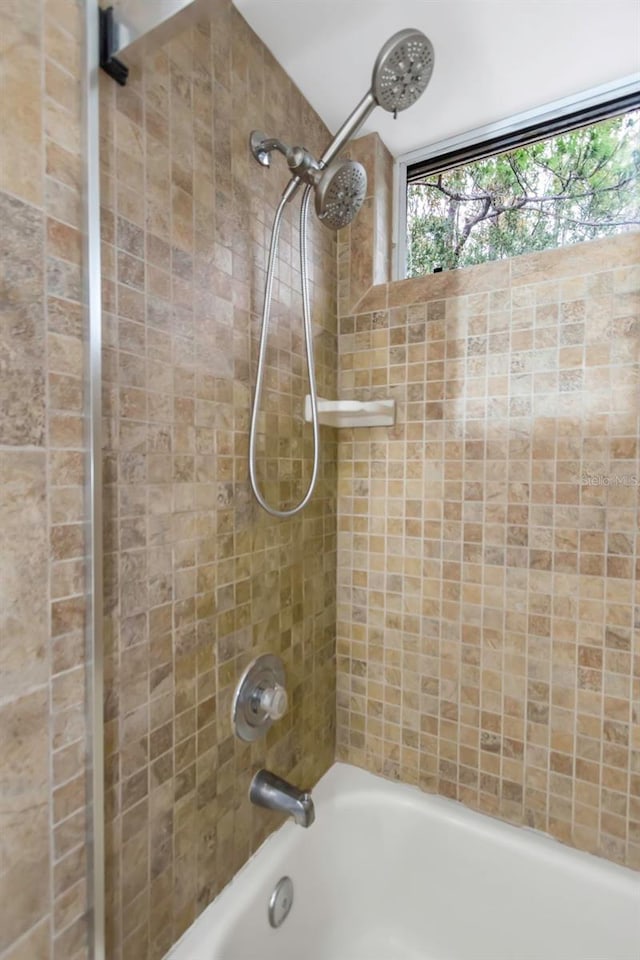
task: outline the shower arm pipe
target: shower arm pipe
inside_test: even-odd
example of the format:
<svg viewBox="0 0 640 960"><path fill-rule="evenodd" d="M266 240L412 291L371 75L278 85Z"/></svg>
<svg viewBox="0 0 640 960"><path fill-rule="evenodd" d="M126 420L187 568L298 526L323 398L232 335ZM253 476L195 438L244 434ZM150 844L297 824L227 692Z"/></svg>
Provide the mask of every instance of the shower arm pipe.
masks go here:
<svg viewBox="0 0 640 960"><path fill-rule="evenodd" d="M372 90L370 89L339 129L331 142L320 158L319 163L320 168L327 166L344 148L350 139L352 139L378 105ZM283 194L283 198L287 203L294 195L302 181L297 175L291 179Z"/></svg>

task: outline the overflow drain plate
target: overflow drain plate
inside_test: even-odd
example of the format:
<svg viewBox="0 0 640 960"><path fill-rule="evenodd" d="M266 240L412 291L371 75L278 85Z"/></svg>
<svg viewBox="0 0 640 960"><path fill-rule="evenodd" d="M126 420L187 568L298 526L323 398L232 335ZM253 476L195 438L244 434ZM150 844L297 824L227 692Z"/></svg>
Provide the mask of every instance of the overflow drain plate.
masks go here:
<svg viewBox="0 0 640 960"><path fill-rule="evenodd" d="M276 885L270 897L268 908L268 916L271 927L278 928L284 921L288 915L292 907L294 894L293 883L290 877L284 875Z"/></svg>

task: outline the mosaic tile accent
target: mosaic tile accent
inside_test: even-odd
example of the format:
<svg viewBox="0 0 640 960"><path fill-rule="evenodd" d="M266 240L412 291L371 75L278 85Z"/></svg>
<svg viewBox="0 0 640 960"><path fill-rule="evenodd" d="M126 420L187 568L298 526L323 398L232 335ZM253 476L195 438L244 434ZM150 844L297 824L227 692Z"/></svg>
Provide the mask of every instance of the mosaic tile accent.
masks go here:
<svg viewBox="0 0 640 960"><path fill-rule="evenodd" d="M126 89L104 79L101 92L103 201L106 614L106 670L108 955L113 960L142 960L163 955L281 819L247 802L252 772L264 765L302 785L312 785L333 760L335 735L336 436L323 429L322 474L313 502L298 519L276 522L257 506L249 489L247 464L249 411L271 220L288 175L276 157L271 170L260 169L248 151L249 130L259 127L320 152L330 136L288 78L229 3L221 1L208 21L189 28L132 68ZM301 421L305 384L297 246L297 211L291 211L283 230L259 442L259 470L269 501L284 504L301 497L310 476L311 432ZM283 655L292 707L264 741L248 746L232 737L231 700L239 676L253 656L269 651ZM336 237L315 220L310 241L314 330L319 387L324 396L335 396L337 374Z"/></svg>
<svg viewBox="0 0 640 960"><path fill-rule="evenodd" d="M382 307L340 319L340 396L361 399L396 397L399 418L395 428L342 431L339 444L338 639L338 758L458 800L481 811L545 831L564 842L636 868L640 867L640 480L640 237L629 235L376 288L370 293Z"/></svg>

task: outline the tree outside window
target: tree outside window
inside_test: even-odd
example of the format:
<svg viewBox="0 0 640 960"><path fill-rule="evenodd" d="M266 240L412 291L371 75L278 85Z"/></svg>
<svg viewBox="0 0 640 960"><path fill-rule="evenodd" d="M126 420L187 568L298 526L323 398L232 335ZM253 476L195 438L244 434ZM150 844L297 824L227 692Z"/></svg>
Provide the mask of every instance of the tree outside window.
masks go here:
<svg viewBox="0 0 640 960"><path fill-rule="evenodd" d="M408 255L407 277L417 277L438 269L448 270L594 239L640 228L640 109L541 141L424 177L421 181L407 184Z"/></svg>

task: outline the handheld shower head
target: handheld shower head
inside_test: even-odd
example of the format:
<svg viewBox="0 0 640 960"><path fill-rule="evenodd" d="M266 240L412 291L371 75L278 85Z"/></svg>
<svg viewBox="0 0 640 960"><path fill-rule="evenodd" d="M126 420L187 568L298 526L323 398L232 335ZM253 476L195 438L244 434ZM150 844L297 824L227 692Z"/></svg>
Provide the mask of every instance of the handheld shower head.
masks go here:
<svg viewBox="0 0 640 960"><path fill-rule="evenodd" d="M395 115L413 105L423 93L431 79L434 63L434 51L430 40L419 30L409 27L393 35L382 47L374 64L371 87L351 114L336 133L333 140L321 156L320 166L328 165L355 135L376 107L380 106Z"/></svg>
<svg viewBox="0 0 640 960"><path fill-rule="evenodd" d="M371 90L377 104L386 110L395 114L412 106L420 97L430 81L434 64L434 51L431 42L421 31L414 29L405 29L392 36L383 46L376 60L373 70Z"/></svg>

